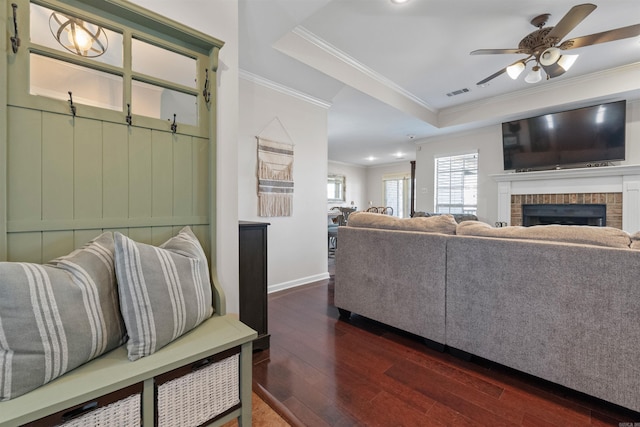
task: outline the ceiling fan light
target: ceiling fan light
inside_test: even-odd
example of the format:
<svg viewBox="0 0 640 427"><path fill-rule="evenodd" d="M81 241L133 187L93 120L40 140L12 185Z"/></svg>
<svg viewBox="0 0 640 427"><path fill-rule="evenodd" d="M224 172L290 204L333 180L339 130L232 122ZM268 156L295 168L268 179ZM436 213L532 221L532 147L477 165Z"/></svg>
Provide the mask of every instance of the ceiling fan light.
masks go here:
<svg viewBox="0 0 640 427"><path fill-rule="evenodd" d="M557 62L561 57L561 53L560 48L552 47L545 50L540 56L540 64L544 66L549 66Z"/></svg>
<svg viewBox="0 0 640 427"><path fill-rule="evenodd" d="M540 67L536 65L533 68L528 74L525 78L525 82L530 83L536 83L542 80L542 76L541 72Z"/></svg>
<svg viewBox="0 0 640 427"><path fill-rule="evenodd" d="M558 61L558 65L562 67L566 72L570 69L577 59L579 55L562 55L560 59Z"/></svg>
<svg viewBox="0 0 640 427"><path fill-rule="evenodd" d="M524 71L526 65L522 62L518 62L516 63L511 65L507 67L506 72L507 70L507 73L511 79L516 80L520 74Z"/></svg>

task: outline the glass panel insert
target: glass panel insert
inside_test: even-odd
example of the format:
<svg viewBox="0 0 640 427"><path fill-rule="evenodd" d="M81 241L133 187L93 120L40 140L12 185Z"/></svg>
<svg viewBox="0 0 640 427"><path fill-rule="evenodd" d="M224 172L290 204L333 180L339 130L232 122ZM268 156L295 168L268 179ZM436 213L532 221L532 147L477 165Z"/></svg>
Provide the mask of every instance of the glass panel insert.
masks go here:
<svg viewBox="0 0 640 427"><path fill-rule="evenodd" d="M30 42L63 52L71 52L86 57L90 57L95 60L106 64L119 67L123 66L123 35L78 18L58 12L48 8L31 3L30 8ZM56 39L56 34L60 32L60 43ZM105 50L103 54L96 56L101 50ZM78 54L75 47L80 49Z"/></svg>
<svg viewBox="0 0 640 427"><path fill-rule="evenodd" d="M62 61L30 53L30 94L43 96L56 99L69 100L69 90L73 93L73 104L83 104L122 112L123 88L123 81L122 77L79 66Z"/></svg>
<svg viewBox="0 0 640 427"><path fill-rule="evenodd" d="M132 83L132 102L131 106L133 114L145 116L160 119L173 120L173 114L176 114L176 121L179 123L196 126L198 122L197 101L197 97L192 95L134 80Z"/></svg>
<svg viewBox="0 0 640 427"><path fill-rule="evenodd" d="M132 40L132 67L133 71L192 88L196 88L197 66L197 61L193 58L135 39Z"/></svg>

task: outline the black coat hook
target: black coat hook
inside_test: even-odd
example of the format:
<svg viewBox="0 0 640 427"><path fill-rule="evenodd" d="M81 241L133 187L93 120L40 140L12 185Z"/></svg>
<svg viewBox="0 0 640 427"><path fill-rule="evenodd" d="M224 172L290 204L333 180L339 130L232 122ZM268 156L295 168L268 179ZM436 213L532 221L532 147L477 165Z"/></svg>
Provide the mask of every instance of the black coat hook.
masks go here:
<svg viewBox="0 0 640 427"><path fill-rule="evenodd" d="M18 7L16 3L12 3L13 14L14 32L14 36L10 38L13 53L16 54L20 45L20 39L18 34L17 13L17 7Z"/></svg>
<svg viewBox="0 0 640 427"><path fill-rule="evenodd" d="M176 115L174 112L173 119L173 123L171 125L171 130L174 135L177 131Z"/></svg>
<svg viewBox="0 0 640 427"><path fill-rule="evenodd" d="M127 114L125 119L127 124L130 125L132 125L132 119L130 105L131 104L127 103Z"/></svg>
<svg viewBox="0 0 640 427"><path fill-rule="evenodd" d="M211 98L210 87L210 83L208 73L208 69L205 69L205 81L204 85L203 94L204 99L207 104L210 102Z"/></svg>
<svg viewBox="0 0 640 427"><path fill-rule="evenodd" d="M70 108L71 112L74 117L76 116L76 107L73 102L72 97L72 92L70 91L68 92L69 96L69 100Z"/></svg>

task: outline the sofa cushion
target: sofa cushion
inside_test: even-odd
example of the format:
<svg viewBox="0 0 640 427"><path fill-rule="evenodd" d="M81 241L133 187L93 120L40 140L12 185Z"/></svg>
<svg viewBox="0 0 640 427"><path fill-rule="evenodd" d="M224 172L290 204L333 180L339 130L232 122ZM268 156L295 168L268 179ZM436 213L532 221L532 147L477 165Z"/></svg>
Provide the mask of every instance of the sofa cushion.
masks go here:
<svg viewBox="0 0 640 427"><path fill-rule="evenodd" d="M631 236L631 243L630 247L633 249L637 249L640 250L640 231L638 232L637 232Z"/></svg>
<svg viewBox="0 0 640 427"><path fill-rule="evenodd" d="M410 231L427 232L446 234L455 234L457 224L452 215L447 214L427 217L405 218L400 218L383 214L364 212L356 212L351 214L347 225L352 227L384 229Z"/></svg>
<svg viewBox="0 0 640 427"><path fill-rule="evenodd" d="M582 244L616 248L629 248L631 241L629 234L622 230L609 227L597 227L566 225L540 225L531 227L513 226L498 228L493 228L488 224L476 221L466 221L459 224L456 230L456 234L461 235L501 238L524 239Z"/></svg>
<svg viewBox="0 0 640 427"><path fill-rule="evenodd" d="M195 327L212 315L212 294L207 259L198 240L189 227L185 227L177 235L158 247L133 241L120 233L115 232L115 262L122 313L129 337L127 344L128 358L132 361L149 355Z"/></svg>
<svg viewBox="0 0 640 427"><path fill-rule="evenodd" d="M7 400L21 395L50 381L123 343L125 333L119 309L114 268L114 241L111 233L104 233L71 254L51 261L45 265L15 262L0 262L0 400Z"/></svg>

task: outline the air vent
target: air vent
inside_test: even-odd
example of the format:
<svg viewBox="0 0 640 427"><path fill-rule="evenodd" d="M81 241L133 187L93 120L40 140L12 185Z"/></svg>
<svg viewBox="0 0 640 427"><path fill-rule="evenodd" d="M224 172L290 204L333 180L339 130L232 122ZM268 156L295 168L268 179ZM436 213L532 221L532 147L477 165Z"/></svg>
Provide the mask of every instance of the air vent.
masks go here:
<svg viewBox="0 0 640 427"><path fill-rule="evenodd" d="M458 95L469 92L471 90L467 88L463 88L463 89L456 90L446 94L450 97L453 96Z"/></svg>

